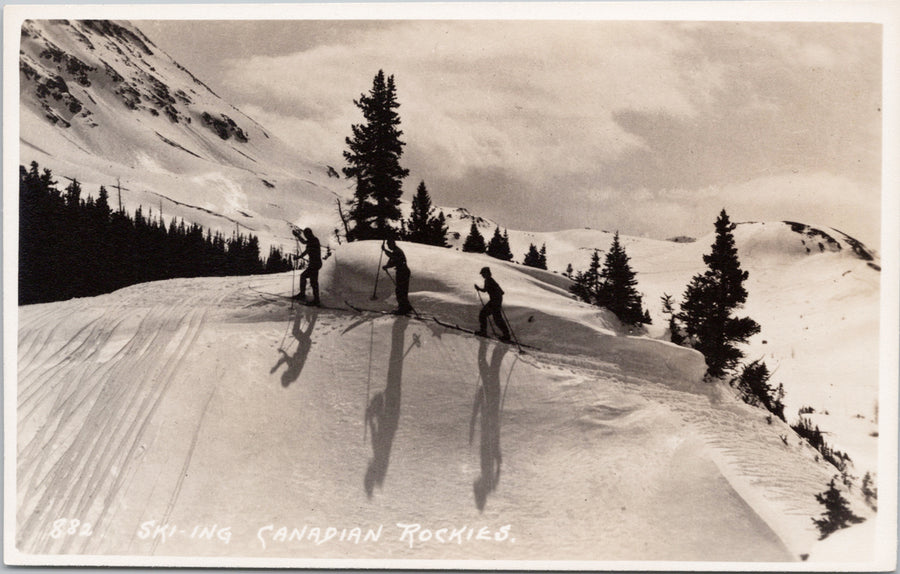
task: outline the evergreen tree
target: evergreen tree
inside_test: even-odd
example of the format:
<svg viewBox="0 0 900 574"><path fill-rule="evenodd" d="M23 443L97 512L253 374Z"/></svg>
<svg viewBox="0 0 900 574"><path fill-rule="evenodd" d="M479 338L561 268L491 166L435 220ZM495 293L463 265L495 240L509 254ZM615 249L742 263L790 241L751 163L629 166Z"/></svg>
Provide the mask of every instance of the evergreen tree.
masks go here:
<svg viewBox="0 0 900 574"><path fill-rule="evenodd" d="M348 216L354 225L348 234L348 241L368 239L382 239L396 234L394 226L401 218L399 207L403 179L409 174L408 170L401 167L399 162L405 143L399 138L403 133L399 128L400 118L396 110L400 105L397 101L393 74L386 79L383 71L379 70L373 81L373 86L368 95L363 94L354 103L362 112L366 123L352 125L353 136L344 139L349 148L343 155L350 166L343 168L344 176L356 179L356 188Z"/></svg>
<svg viewBox="0 0 900 574"><path fill-rule="evenodd" d="M420 243L427 243L429 236L429 223L432 216L433 207L428 191L423 180L421 181L413 198L412 202L410 218L406 224L404 237L408 241Z"/></svg>
<svg viewBox="0 0 900 574"><path fill-rule="evenodd" d="M870 471L867 471L863 478L862 484L860 489L866 503L871 509L877 511L877 497L878 499L877 490L878 492L877 484Z"/></svg>
<svg viewBox="0 0 900 574"><path fill-rule="evenodd" d="M442 211L437 217L433 216L434 209L424 181L418 185L416 194L413 199L411 214L408 222L402 222L402 236L408 241L443 247L447 246L446 236L448 229Z"/></svg>
<svg viewBox="0 0 900 574"><path fill-rule="evenodd" d="M634 273L629 264L629 258L619 240L619 235L616 231L611 248L606 255L603 267L599 275L599 283L596 304L610 310L624 323L634 325L645 323L646 316L642 308L642 298L636 289L637 281Z"/></svg>
<svg viewBox="0 0 900 574"><path fill-rule="evenodd" d="M736 380L737 387L743 395L743 400L749 404L762 407L779 417L782 421L786 422L783 400L785 392L782 384L777 387L772 387L769 383L771 374L766 365L761 359L744 366L740 376Z"/></svg>
<svg viewBox="0 0 900 574"><path fill-rule="evenodd" d="M539 252L539 257L538 262L539 268L546 270L547 268L547 256L546 245L547 244L543 243Z"/></svg>
<svg viewBox="0 0 900 574"><path fill-rule="evenodd" d="M429 225L429 234L430 240L428 244L441 247L450 247L447 238L449 232L449 228L442 210L436 218L432 218Z"/></svg>
<svg viewBox="0 0 900 574"><path fill-rule="evenodd" d="M594 250L588 270L583 272L579 271L574 278L574 284L570 287L570 291L582 301L592 304L596 304L598 296L600 271L600 265L599 250Z"/></svg>
<svg viewBox="0 0 900 574"><path fill-rule="evenodd" d="M733 235L734 226L723 209L716 223L716 239L710 254L702 256L709 269L695 276L685 291L681 311L677 316L682 323L691 346L705 355L709 376L718 377L734 369L745 354L736 347L736 343L744 343L753 335L760 331L760 326L750 318L737 318L732 316L732 311L741 307L748 296L743 284L749 273L741 270Z"/></svg>
<svg viewBox="0 0 900 574"><path fill-rule="evenodd" d="M848 501L836 487L835 478L831 478L828 490L815 495L816 500L825 507L825 513L819 518L812 519L820 531L820 541L838 530L845 528L852 524L862 523L864 519L854 514L850 508Z"/></svg>
<svg viewBox="0 0 900 574"><path fill-rule="evenodd" d="M523 265L536 268L541 268L540 263L540 254L534 244L530 244L528 251L525 255L523 261Z"/></svg>
<svg viewBox="0 0 900 574"><path fill-rule="evenodd" d="M513 258L509 245L508 238L508 233L500 235L499 226L495 228L495 232L487 246L486 250L486 254L492 257L506 261L511 261Z"/></svg>
<svg viewBox="0 0 900 574"><path fill-rule="evenodd" d="M66 188L66 205L70 208L77 208L80 204L80 197L82 189L80 183L74 178L71 183Z"/></svg>
<svg viewBox="0 0 900 574"><path fill-rule="evenodd" d="M486 246L484 238L479 231L475 221L473 221L469 233L464 242L462 249L465 252L480 253L484 253L486 249Z"/></svg>
<svg viewBox="0 0 900 574"><path fill-rule="evenodd" d="M670 336L670 341L678 345L682 345L684 341L684 338L677 320L675 308L675 302L671 295L664 293L661 298L662 302L662 313L664 316L668 316L668 321Z"/></svg>

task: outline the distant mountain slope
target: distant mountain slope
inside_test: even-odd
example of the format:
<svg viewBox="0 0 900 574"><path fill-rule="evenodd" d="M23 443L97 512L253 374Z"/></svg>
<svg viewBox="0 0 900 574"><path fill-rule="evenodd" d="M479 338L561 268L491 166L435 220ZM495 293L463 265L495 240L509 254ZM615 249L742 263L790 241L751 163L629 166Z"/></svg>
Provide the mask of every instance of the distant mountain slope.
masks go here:
<svg viewBox="0 0 900 574"><path fill-rule="evenodd" d="M178 216L210 227L248 231L258 235L263 243L293 244L283 220L318 225L320 234L327 235L333 230L335 189L340 190L340 181L329 177L327 167L310 163L249 117L217 96L200 80L168 56L130 23L109 21L26 21L22 28L20 55L20 163L36 162L52 169L57 177L78 177L86 193L95 195L101 183L109 189L114 205L118 200L117 182L121 182L121 198L130 210L141 205L167 217Z"/></svg>

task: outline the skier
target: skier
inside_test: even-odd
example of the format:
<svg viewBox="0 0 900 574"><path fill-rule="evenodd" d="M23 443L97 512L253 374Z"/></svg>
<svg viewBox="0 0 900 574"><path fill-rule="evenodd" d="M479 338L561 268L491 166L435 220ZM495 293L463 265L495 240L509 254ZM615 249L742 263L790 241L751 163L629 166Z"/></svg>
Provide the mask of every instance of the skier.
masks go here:
<svg viewBox="0 0 900 574"><path fill-rule="evenodd" d="M313 300L308 304L312 306L320 306L318 276L319 269L322 267L321 248L319 239L315 236L310 228L304 228L301 234L300 229L295 227L291 230L298 241L306 245L306 249L298 256L301 258L308 255L308 265L301 275L300 282L300 289L295 298L306 301L306 283L308 279L312 288L313 294Z"/></svg>
<svg viewBox="0 0 900 574"><path fill-rule="evenodd" d="M487 266L481 269L480 273L484 280L484 287L482 288L476 284L475 289L480 292L487 292L489 295L489 302L483 306L479 314L480 329L475 334L481 336L486 336L487 316L491 316L495 324L501 332L500 340L506 342L510 341L510 334L507 326L502 314L502 301L504 292L498 284L492 277L491 271Z"/></svg>
<svg viewBox="0 0 900 574"><path fill-rule="evenodd" d="M408 296L410 280L411 275L404 252L397 245L393 238L386 239L386 246L382 246L383 251L388 257L388 263L382 267L386 271L392 267L396 269L395 288L395 294L398 306L394 313L404 315L409 314L413 309L409 301Z"/></svg>

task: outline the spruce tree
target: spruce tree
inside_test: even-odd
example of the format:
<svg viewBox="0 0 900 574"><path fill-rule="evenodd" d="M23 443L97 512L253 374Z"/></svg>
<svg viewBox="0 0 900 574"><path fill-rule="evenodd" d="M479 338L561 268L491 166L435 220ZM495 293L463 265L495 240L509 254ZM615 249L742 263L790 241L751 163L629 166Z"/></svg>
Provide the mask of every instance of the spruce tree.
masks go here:
<svg viewBox="0 0 900 574"><path fill-rule="evenodd" d="M538 262L539 268L546 270L547 268L547 258L546 245L547 244L543 243L539 252L539 257Z"/></svg>
<svg viewBox="0 0 900 574"><path fill-rule="evenodd" d="M429 238L429 223L433 209L431 199L424 181L421 181L413 198L410 217L405 227L405 240L420 243L427 243Z"/></svg>
<svg viewBox="0 0 900 574"><path fill-rule="evenodd" d="M819 518L812 519L820 531L820 541L838 530L845 528L853 524L862 523L864 519L854 514L851 509L847 500L836 487L835 478L832 478L826 491L815 495L816 500L825 507L825 513Z"/></svg>
<svg viewBox="0 0 900 574"><path fill-rule="evenodd" d="M732 316L732 311L742 307L747 297L747 292L743 285L749 274L741 269L733 234L734 227L724 209L715 223L716 237L710 254L702 256L709 269L694 277L684 293L681 310L677 317L684 326L689 343L705 356L709 376L719 377L734 369L745 354L735 345L746 341L760 330L760 326L750 318L739 318Z"/></svg>
<svg viewBox="0 0 900 574"><path fill-rule="evenodd" d="M428 244L441 247L448 247L449 245L447 238L449 231L449 226L447 225L445 217L442 211L435 217L429 221L429 240Z"/></svg>
<svg viewBox="0 0 900 574"><path fill-rule="evenodd" d="M619 235L616 231L611 248L606 255L603 267L599 275L599 281L596 304L610 310L624 323L634 325L645 323L647 318L642 308L642 298L636 289L637 281L634 273L629 264L629 258L619 240Z"/></svg>
<svg viewBox="0 0 900 574"><path fill-rule="evenodd" d="M469 234L466 238L462 247L463 252L481 253L485 253L486 247L484 238L479 231L475 221L473 221L470 230Z"/></svg>
<svg viewBox="0 0 900 574"><path fill-rule="evenodd" d="M523 265L536 268L540 268L540 254L534 244L530 244L528 251L525 255L523 261Z"/></svg>
<svg viewBox="0 0 900 574"><path fill-rule="evenodd" d="M513 257L508 242L508 234L504 235L500 234L499 226L497 226L493 235L486 248L486 254L495 258L507 261L511 261Z"/></svg>
<svg viewBox="0 0 900 574"><path fill-rule="evenodd" d="M382 239L396 234L394 226L401 218L399 207L403 179L409 174L408 170L401 167L399 162L405 143L399 138L403 133L399 128L400 118L396 110L400 105L397 101L393 74L386 79L383 71L379 70L373 81L373 86L368 95L362 94L354 103L362 112L366 123L352 125L353 136L345 139L349 150L344 151L344 157L350 166L343 168L344 176L356 179L356 187L348 217L354 225L347 235L348 241L368 239Z"/></svg>
<svg viewBox="0 0 900 574"><path fill-rule="evenodd" d="M423 180L419 185L412 202L412 208L410 217L403 227L404 231L402 235L408 241L443 247L447 246L446 237L448 229L442 212L436 217L432 215L434 211L430 196Z"/></svg>
<svg viewBox="0 0 900 574"><path fill-rule="evenodd" d="M670 341L678 345L682 345L684 343L684 339L681 333L681 329L677 320L675 308L675 302L671 295L664 293L661 298L662 304L662 314L668 317L668 323L670 335Z"/></svg>
<svg viewBox="0 0 900 574"><path fill-rule="evenodd" d="M597 301L599 285L600 264L599 251L594 250L588 270L583 272L579 271L575 276L574 283L569 290L581 300L594 305Z"/></svg>
<svg viewBox="0 0 900 574"><path fill-rule="evenodd" d="M764 362L760 359L744 366L740 376L733 382L742 393L744 401L751 405L763 407L777 416L786 423L783 400L785 395L782 383L775 387L769 384L772 375Z"/></svg>

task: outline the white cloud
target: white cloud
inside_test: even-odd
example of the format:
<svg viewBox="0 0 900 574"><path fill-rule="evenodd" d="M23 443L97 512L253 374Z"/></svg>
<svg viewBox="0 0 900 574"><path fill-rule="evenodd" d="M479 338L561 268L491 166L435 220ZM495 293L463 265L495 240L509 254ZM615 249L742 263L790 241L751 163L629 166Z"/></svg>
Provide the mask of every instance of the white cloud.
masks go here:
<svg viewBox="0 0 900 574"><path fill-rule="evenodd" d="M231 90L250 104L241 107L313 159L340 163L351 124L363 121L352 100L371 89L372 78L379 69L395 76L411 180L439 181L450 204L485 200L485 194L504 189L503 204L487 215L502 220L506 209L510 227L603 227L652 236L695 234L707 228L723 206L743 219L807 219L807 213L827 225L831 219L845 221L851 236L876 222L880 159L880 38L869 27L758 23L413 21L356 26L351 34L289 54L229 60L225 75ZM547 206L547 197L573 197Z"/></svg>

